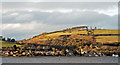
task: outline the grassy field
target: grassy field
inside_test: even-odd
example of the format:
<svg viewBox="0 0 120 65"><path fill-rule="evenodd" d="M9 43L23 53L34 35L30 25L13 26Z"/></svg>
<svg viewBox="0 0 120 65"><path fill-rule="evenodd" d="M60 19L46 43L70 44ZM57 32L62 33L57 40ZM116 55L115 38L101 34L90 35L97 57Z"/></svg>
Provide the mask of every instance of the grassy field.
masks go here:
<svg viewBox="0 0 120 65"><path fill-rule="evenodd" d="M58 37L61 35L73 35L82 34L86 34L87 36L87 30L76 30L69 32L70 31L65 31L55 32L53 33L51 32L44 35L42 35L42 34L28 40L26 41L30 42L37 41L35 42L40 41L44 41L50 39L60 38ZM118 40L118 36L96 36L96 41L98 42L105 43L109 43L120 42ZM95 35L100 34L119 34L120 30L110 29L95 29L94 32Z"/></svg>
<svg viewBox="0 0 120 65"><path fill-rule="evenodd" d="M117 32L120 32L120 30L108 29L96 29L94 32L94 34L120 34Z"/></svg>
<svg viewBox="0 0 120 65"><path fill-rule="evenodd" d="M0 42L0 48L5 47L11 47L15 45L18 46L22 46L17 44L16 44L13 42L1 41Z"/></svg>
<svg viewBox="0 0 120 65"><path fill-rule="evenodd" d="M82 30L78 31L72 31L71 33L67 32L63 33L65 32L58 32L46 35L51 37L54 36L61 35L65 35L78 34L87 34L87 31L85 30ZM120 32L120 30L116 30L108 29L96 29L95 31L94 29L94 34L120 34L117 32Z"/></svg>
<svg viewBox="0 0 120 65"><path fill-rule="evenodd" d="M97 36L96 38L96 42L106 43L110 43L119 42L118 36Z"/></svg>
<svg viewBox="0 0 120 65"><path fill-rule="evenodd" d="M106 43L109 42L107 43L120 42L118 40L118 36L97 36L96 39L97 42L102 42ZM61 35L65 35L78 34L87 34L87 31L85 30L81 30L83 31L72 31L71 33L67 32L63 33L63 32L54 33L46 35L46 37L52 37L53 38ZM94 30L94 32L95 36L97 34L120 34L117 32L120 32L120 30L116 30L108 29L98 29ZM41 40L43 40L47 39L45 38L43 39Z"/></svg>

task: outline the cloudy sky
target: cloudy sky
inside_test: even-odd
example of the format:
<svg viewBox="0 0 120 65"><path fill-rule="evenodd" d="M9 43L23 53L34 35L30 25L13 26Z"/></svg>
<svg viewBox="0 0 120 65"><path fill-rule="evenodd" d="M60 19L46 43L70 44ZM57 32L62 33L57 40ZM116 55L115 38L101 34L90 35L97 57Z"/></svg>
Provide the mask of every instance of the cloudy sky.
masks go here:
<svg viewBox="0 0 120 65"><path fill-rule="evenodd" d="M71 27L83 25L87 25L91 27L94 27L108 29L117 29L118 27L118 6L116 1L116 3L110 2L100 2L102 3L97 2L91 3L93 2L76 2L72 3L68 2L32 2L5 2L3 3L2 4L2 35L6 37L13 37L17 39L18 40L26 38L30 38L43 32L47 32L59 30L67 28L71 28Z"/></svg>

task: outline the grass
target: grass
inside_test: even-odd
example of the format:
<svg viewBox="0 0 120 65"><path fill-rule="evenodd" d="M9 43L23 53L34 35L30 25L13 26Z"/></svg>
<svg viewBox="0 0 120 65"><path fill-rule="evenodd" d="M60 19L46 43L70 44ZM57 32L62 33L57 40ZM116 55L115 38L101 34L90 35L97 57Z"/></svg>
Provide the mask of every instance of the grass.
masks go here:
<svg viewBox="0 0 120 65"><path fill-rule="evenodd" d="M87 31L86 30L82 30L80 31L72 31L71 33L67 32L63 33L65 32L59 32L46 35L46 36L53 37L59 36L62 35L66 35L79 34L87 34Z"/></svg>
<svg viewBox="0 0 120 65"><path fill-rule="evenodd" d="M52 39L57 38L59 38L60 35L72 35L76 34L74 35L79 34L87 34L87 31L85 30L81 30L77 31L79 30L73 30L75 31L71 31L70 34L68 31L64 32L63 31L54 33L46 34L44 37L40 38L38 37L40 36L36 36L36 37L31 39L30 41L33 41L35 40L38 41L36 40L40 41L44 41L50 38L54 38ZM97 42L107 43L120 42L118 40L118 36L97 36L96 39ZM120 30L110 29L95 29L94 32L95 36L97 34L120 34L117 32L120 32Z"/></svg>
<svg viewBox="0 0 120 65"><path fill-rule="evenodd" d="M97 36L96 38L96 42L108 43L106 42L110 43L119 42L118 39L119 41L118 36Z"/></svg>
<svg viewBox="0 0 120 65"><path fill-rule="evenodd" d="M22 46L17 44L16 44L13 42L1 41L0 42L0 48L5 47L13 47L14 45L18 46Z"/></svg>
<svg viewBox="0 0 120 65"><path fill-rule="evenodd" d="M120 34L117 32L120 32L120 30L107 29L96 29L94 32L94 34Z"/></svg>
<svg viewBox="0 0 120 65"><path fill-rule="evenodd" d="M85 30L82 30L78 31L72 31L71 33L67 32L63 33L64 32L60 32L49 34L46 36L55 37L53 36L65 35L78 34L87 34L87 31ZM115 30L109 29L96 29L95 31L94 29L94 34L118 34L118 31L120 32L120 30Z"/></svg>

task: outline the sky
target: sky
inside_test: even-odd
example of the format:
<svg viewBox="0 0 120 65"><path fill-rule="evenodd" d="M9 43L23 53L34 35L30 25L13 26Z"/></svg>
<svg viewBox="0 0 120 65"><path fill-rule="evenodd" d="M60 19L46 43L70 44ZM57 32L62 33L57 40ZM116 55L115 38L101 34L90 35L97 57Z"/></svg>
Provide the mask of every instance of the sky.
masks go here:
<svg viewBox="0 0 120 65"><path fill-rule="evenodd" d="M102 29L118 29L118 3L116 2L3 2L2 5L2 13L2 35L6 37L14 38L18 40L31 38L36 35L38 35L44 32L50 32L58 30L60 30L77 26L81 26L86 25L90 27L96 27Z"/></svg>
<svg viewBox="0 0 120 65"><path fill-rule="evenodd" d="M0 0L3 2L119 2L119 0Z"/></svg>

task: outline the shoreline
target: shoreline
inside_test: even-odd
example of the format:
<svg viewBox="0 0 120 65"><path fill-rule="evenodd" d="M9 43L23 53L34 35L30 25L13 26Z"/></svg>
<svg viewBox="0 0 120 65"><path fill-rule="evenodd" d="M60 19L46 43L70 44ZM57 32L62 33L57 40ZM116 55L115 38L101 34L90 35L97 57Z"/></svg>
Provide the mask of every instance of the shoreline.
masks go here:
<svg viewBox="0 0 120 65"><path fill-rule="evenodd" d="M118 60L120 57L61 57L63 56L58 57L46 56L42 56L40 57L15 57L17 58L13 57L8 57L10 58L6 57L3 57L2 60L3 63L118 63Z"/></svg>
<svg viewBox="0 0 120 65"><path fill-rule="evenodd" d="M17 56L16 57L12 56L0 56L0 58L12 58L10 57L15 58L34 58L37 57L35 58L42 57L81 57L92 58L93 57L94 58L98 58L111 57L116 58L120 58L120 57L107 56L81 56L77 55L79 56L19 56L21 57Z"/></svg>

